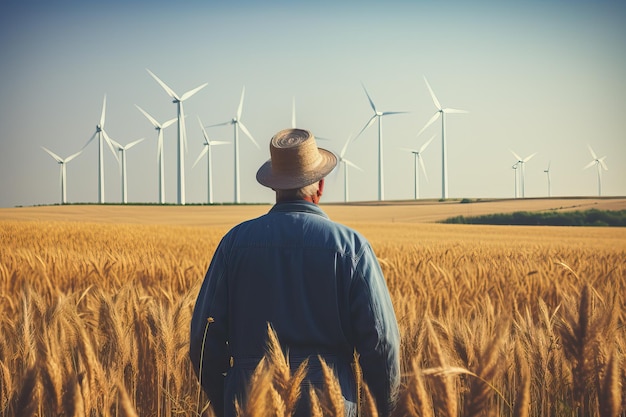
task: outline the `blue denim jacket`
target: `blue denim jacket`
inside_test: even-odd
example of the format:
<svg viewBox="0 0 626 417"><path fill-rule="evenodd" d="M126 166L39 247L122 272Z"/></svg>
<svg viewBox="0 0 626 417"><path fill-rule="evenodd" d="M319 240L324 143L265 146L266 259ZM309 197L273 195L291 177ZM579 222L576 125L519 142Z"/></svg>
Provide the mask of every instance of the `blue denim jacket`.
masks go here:
<svg viewBox="0 0 626 417"><path fill-rule="evenodd" d="M284 350L288 350L293 370L303 358L322 356L335 370L344 396L347 416L356 415L356 390L351 365L354 348L359 354L364 379L373 394L382 415L387 415L395 402L400 381L399 332L389 293L379 264L368 241L357 232L345 226L331 221L317 205L304 201L276 203L266 215L237 225L225 235L216 250L198 296L191 324L190 357L203 387L218 416L235 416L233 401L244 399L248 378L265 352L268 322L274 328ZM315 386L323 386L318 361L310 360L307 381ZM308 401L304 397L302 409Z"/></svg>

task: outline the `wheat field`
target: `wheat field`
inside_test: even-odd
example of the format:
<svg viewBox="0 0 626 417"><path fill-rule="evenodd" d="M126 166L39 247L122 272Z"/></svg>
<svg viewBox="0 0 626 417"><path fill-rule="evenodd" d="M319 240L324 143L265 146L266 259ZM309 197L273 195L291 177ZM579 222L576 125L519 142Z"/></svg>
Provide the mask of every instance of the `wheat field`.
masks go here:
<svg viewBox="0 0 626 417"><path fill-rule="evenodd" d="M626 230L613 228L569 228L449 225L398 221L397 217L358 216L358 208L328 207L326 212L360 231L371 241L386 277L401 331L403 380L396 416L626 416ZM196 380L187 357L189 323L195 297L218 240L239 218L264 213L268 207L253 206L233 218L216 209L214 218L194 225L162 217L158 223L145 221L151 214L129 218L126 211L111 206L101 222L74 215L42 220L11 215L0 216L0 416L186 416L211 415L211 409ZM289 368L272 332L268 333L268 358L260 364L250 389L250 402L241 406L241 416L287 416L293 410L304 371ZM326 390L311 393L314 416L341 416L336 383L329 368ZM361 391L363 415L377 415L365 383ZM203 208L209 218L213 208ZM341 209L351 212L342 219Z"/></svg>

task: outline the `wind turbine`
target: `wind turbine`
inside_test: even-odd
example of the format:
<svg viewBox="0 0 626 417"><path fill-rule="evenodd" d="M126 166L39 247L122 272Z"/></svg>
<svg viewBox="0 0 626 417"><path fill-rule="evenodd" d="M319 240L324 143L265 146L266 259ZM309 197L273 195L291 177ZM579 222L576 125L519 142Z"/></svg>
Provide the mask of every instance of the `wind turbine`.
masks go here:
<svg viewBox="0 0 626 417"><path fill-rule="evenodd" d="M205 154L207 154L208 185L208 203L211 204L213 203L212 176L212 168L211 147L214 146L226 144L229 144L229 142L223 141L211 141L208 136L199 116L198 117L198 121L200 125L203 135L204 139L204 148L196 160L192 167L193 169L196 165Z"/></svg>
<svg viewBox="0 0 626 417"><path fill-rule="evenodd" d="M163 152L163 130L178 120L177 118L173 118L161 124L148 113L136 104L136 106L152 124L157 132L157 152L158 168L159 172L158 176L159 180L159 203L164 205L165 201L164 157Z"/></svg>
<svg viewBox="0 0 626 417"><path fill-rule="evenodd" d="M229 121L209 126L207 127L213 127L232 124L234 127L234 143L235 147L234 154L234 184L235 203L240 203L240 191L239 168L239 127L247 137L254 143L256 147L260 149L258 144L244 124L241 122L241 118L245 91L245 86L243 86L240 102L235 117Z"/></svg>
<svg viewBox="0 0 626 417"><path fill-rule="evenodd" d="M436 135L433 135L430 139L421 146L418 150L406 148L401 149L411 152L414 156L414 199L418 200L419 196L419 166L421 166L422 171L427 181L428 181L428 178L423 160L422 153L434 139Z"/></svg>
<svg viewBox="0 0 626 417"><path fill-rule="evenodd" d="M144 140L144 138L141 138L130 143L124 146L117 142L112 140L113 143L121 154L121 170L122 192L122 203L127 205L127 172L126 155L126 151Z"/></svg>
<svg viewBox="0 0 626 417"><path fill-rule="evenodd" d="M383 162L383 145L382 122L382 117L397 114L404 114L409 112L384 112L378 111L375 105L363 83L361 83L369 101L371 107L374 113L358 134L356 135L355 140L378 119L378 200L380 201L384 200L384 185Z"/></svg>
<svg viewBox="0 0 626 417"><path fill-rule="evenodd" d="M547 176L548 192L548 197L551 197L551 183L550 170L551 162L550 160L548 166L546 170L544 170L544 174L545 172Z"/></svg>
<svg viewBox="0 0 626 417"><path fill-rule="evenodd" d="M63 159L48 149L42 146L43 149L51 156L61 165L60 174L61 196L61 203L66 205L66 164L68 163L80 154L82 150Z"/></svg>
<svg viewBox="0 0 626 417"><path fill-rule="evenodd" d="M148 73L152 76L173 100L173 103L177 104L178 134L178 144L177 148L178 152L178 174L177 178L178 186L178 194L177 198L178 204L185 205L185 180L184 157L184 150L186 147L186 140L185 117L183 107L183 102L195 94L207 85L209 83L205 83L193 89L188 91L181 96L179 96L168 86L153 73L147 68Z"/></svg>
<svg viewBox="0 0 626 417"><path fill-rule="evenodd" d="M436 97L425 76L424 75L424 80L437 110L436 112L418 134L418 136L441 116L441 126L442 148L442 199L448 198L448 186L447 153L447 149L445 131L445 114L462 113L468 113L468 111L450 108L443 108Z"/></svg>
<svg viewBox="0 0 626 417"><path fill-rule="evenodd" d="M605 156L598 158L593 150L589 144L588 146L589 150L593 159L590 163L586 165L583 169L587 169L593 165L596 165L598 184L598 196L602 196L602 185L601 178L602 178L601 174L602 168L606 171L608 171L608 168L604 160L607 157Z"/></svg>
<svg viewBox="0 0 626 417"><path fill-rule="evenodd" d="M105 141L119 164L119 160L113 146L110 138L104 129L106 106L106 94L104 97L100 121L96 128L96 130L91 137L86 143L80 151L84 150L95 137L98 136L99 156L99 171L98 202L101 204L105 202L104 179L104 159L103 146Z"/></svg>
<svg viewBox="0 0 626 417"><path fill-rule="evenodd" d="M352 134L350 134L339 154L339 163L343 164L344 176L344 201L347 202L349 201L349 193L348 172L348 166L351 166L361 171L364 171L352 162L345 158L345 154L352 137Z"/></svg>
<svg viewBox="0 0 626 417"><path fill-rule="evenodd" d="M530 159L536 155L536 153L534 153L522 159L520 156L511 150L511 152L515 157L517 159L516 164L517 166L519 163L520 173L520 181L521 197L525 199L525 165ZM517 198L517 194L516 192L516 196Z"/></svg>

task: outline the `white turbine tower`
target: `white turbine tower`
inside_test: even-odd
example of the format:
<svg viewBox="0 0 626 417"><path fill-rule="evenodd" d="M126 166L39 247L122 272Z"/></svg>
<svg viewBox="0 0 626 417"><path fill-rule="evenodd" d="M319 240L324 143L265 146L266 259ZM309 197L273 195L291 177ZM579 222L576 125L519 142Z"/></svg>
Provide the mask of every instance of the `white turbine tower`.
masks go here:
<svg viewBox="0 0 626 417"><path fill-rule="evenodd" d="M235 117L229 121L209 126L207 127L213 127L232 124L234 127L234 189L235 204L240 202L240 191L239 168L239 127L247 137L253 142L256 147L260 149L258 144L244 124L241 122L241 118L245 91L245 86L243 86L240 102Z"/></svg>
<svg viewBox="0 0 626 417"><path fill-rule="evenodd" d="M519 167L517 161L512 167L512 168L514 171L514 196L517 200L518 196L518 169Z"/></svg>
<svg viewBox="0 0 626 417"><path fill-rule="evenodd" d="M212 166L211 147L225 144L229 144L229 142L223 141L211 141L198 115L198 122L199 122L204 139L204 148L194 163L192 167L193 169L205 154L207 155L207 164L208 196L208 203L211 204L213 203L212 176Z"/></svg>
<svg viewBox="0 0 626 417"><path fill-rule="evenodd" d="M66 164L78 156L82 151L82 150L76 153L69 156L64 159L59 156L48 149L42 146L45 151L56 160L59 165L61 165L60 174L61 198L61 203L65 205L67 201L66 196L66 179L67 175L66 170Z"/></svg>
<svg viewBox="0 0 626 417"><path fill-rule="evenodd" d="M521 172L520 173L520 181L521 197L525 199L525 165L530 159L536 155L536 152L530 155L525 158L521 158L518 154L511 150L511 152L517 160L515 164L519 166ZM517 198L517 192L516 195Z"/></svg>
<svg viewBox="0 0 626 417"><path fill-rule="evenodd" d="M404 114L409 112L389 112L391 111L384 112L378 111L363 83L362 85L374 114L372 116L358 134L356 135L355 140L378 119L378 200L380 201L384 200L384 180L383 157L383 145L382 122L382 117L397 114Z"/></svg>
<svg viewBox="0 0 626 417"><path fill-rule="evenodd" d="M550 172L551 162L550 160L548 166L546 170L544 170L544 174L545 172L547 176L548 194L548 197L551 197L551 181Z"/></svg>
<svg viewBox="0 0 626 417"><path fill-rule="evenodd" d="M445 114L462 113L468 113L468 111L450 108L443 108L436 97L425 76L424 75L424 80L437 110L436 112L418 134L418 136L441 116L442 160L442 199L448 198L448 180L447 157L447 149L445 131Z"/></svg>
<svg viewBox="0 0 626 417"><path fill-rule="evenodd" d="M158 171L159 197L159 204L165 204L165 188L164 165L163 142L163 130L177 121L177 118L173 118L161 124L147 112L137 105L136 106L152 124L157 132L157 149Z"/></svg>
<svg viewBox="0 0 626 417"><path fill-rule="evenodd" d="M173 103L177 104L178 134L178 142L177 146L178 160L178 174L177 178L178 186L178 194L177 198L178 204L185 205L185 179L184 156L184 151L186 148L186 140L185 117L183 107L183 102L195 94L207 85L209 83L205 83L179 96L168 86L147 68L148 73L152 76L173 100Z"/></svg>
<svg viewBox="0 0 626 417"><path fill-rule="evenodd" d="M418 150L407 148L400 148L410 152L414 155L414 199L418 200L419 196L419 171L420 165L425 178L428 182L428 178L423 160L422 153L434 139L436 135L433 135L430 139L421 146Z"/></svg>
<svg viewBox="0 0 626 417"><path fill-rule="evenodd" d="M295 95L292 100L292 112L291 127L295 129L296 127L296 112L295 99Z"/></svg>
<svg viewBox="0 0 626 417"><path fill-rule="evenodd" d="M607 157L605 156L598 158L593 150L589 144L588 146L589 150L593 159L590 163L586 165L583 169L587 169L595 164L596 165L598 185L598 196L602 196L602 180L601 182L602 177L601 173L602 169L608 172L608 168L604 160Z"/></svg>
<svg viewBox="0 0 626 417"><path fill-rule="evenodd" d="M141 138L130 143L124 146L117 142L112 140L113 143L117 148L121 155L121 179L122 201L123 204L127 204L127 171L126 154L127 150L128 150L144 140L144 138Z"/></svg>
<svg viewBox="0 0 626 417"><path fill-rule="evenodd" d="M98 170L99 174L98 197L98 202L101 204L105 202L104 177L104 154L103 150L104 142L106 142L119 164L119 160L113 146L110 138L104 129L106 106L106 94L104 97L100 121L96 128L96 130L91 137L86 143L80 151L84 150L95 137L98 136L98 149L99 161Z"/></svg>
<svg viewBox="0 0 626 417"><path fill-rule="evenodd" d="M344 176L344 201L347 202L349 201L349 193L348 170L348 166L351 166L361 171L363 171L362 169L349 160L345 158L345 156L347 149L352 137L352 134L350 134L338 156L339 164L343 164Z"/></svg>

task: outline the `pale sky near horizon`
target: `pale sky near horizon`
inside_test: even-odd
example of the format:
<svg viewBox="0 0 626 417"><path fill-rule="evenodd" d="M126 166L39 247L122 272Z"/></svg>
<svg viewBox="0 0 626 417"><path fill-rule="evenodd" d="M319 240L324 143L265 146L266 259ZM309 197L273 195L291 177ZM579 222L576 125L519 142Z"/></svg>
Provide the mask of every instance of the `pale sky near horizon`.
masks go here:
<svg viewBox="0 0 626 417"><path fill-rule="evenodd" d="M260 2L135 2L130 6L120 1L98 3L71 1L49 3L8 1L0 4L0 207L60 203L59 165L40 147L44 146L64 158L80 150L91 136L100 117L104 94L107 98L105 131L122 145L143 137L144 141L128 151L128 198L130 202L156 202L158 198L156 130L134 106L139 105L161 122L175 117L175 105L145 69L150 69L180 95L206 82L208 86L186 101L188 148L186 159L186 203L207 202L207 159L191 167L204 146L197 116L206 125L224 122L234 117L244 84L246 90L242 120L261 147L257 149L244 134L240 134L241 202L273 202L273 193L255 182L256 169L269 157L268 141L274 133L291 125L292 100L295 96L297 124L326 139L317 144L338 153L349 135L358 133L372 115L362 82L380 111L408 111L383 118L385 200L413 199L413 156L400 148L418 148L433 135L437 136L423 154L429 181L420 173L420 198L441 197L441 152L440 121L416 136L436 110L423 79L425 75L442 105L470 112L447 116L449 198L508 198L514 196L514 151L523 157L537 153L526 165L525 197L547 196L546 168L550 165L552 196L596 196L598 191L595 167L582 170L591 160L589 144L610 169L602 173L602 194L609 196L626 196L626 3L614 1L489 2L434 1ZM375 123L350 145L345 156L364 171L350 170L350 201L377 199L377 127ZM98 202L97 146L95 141L66 166L68 202ZM230 145L213 147L214 202L234 201L232 126L206 129L212 140L231 141ZM166 201L176 202L176 124L165 130ZM120 170L111 152L105 148L105 202L121 201ZM343 201L343 170L328 177L324 202Z"/></svg>

